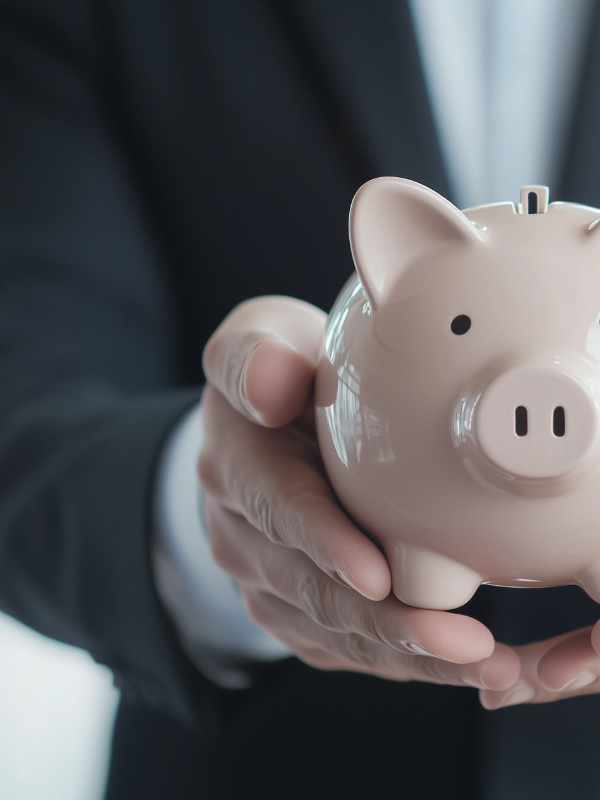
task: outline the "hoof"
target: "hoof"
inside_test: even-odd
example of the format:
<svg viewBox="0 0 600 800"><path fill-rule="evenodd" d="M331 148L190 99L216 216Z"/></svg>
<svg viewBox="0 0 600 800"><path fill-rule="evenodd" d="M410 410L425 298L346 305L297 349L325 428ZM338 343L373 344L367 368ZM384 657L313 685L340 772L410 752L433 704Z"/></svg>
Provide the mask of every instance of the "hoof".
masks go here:
<svg viewBox="0 0 600 800"><path fill-rule="evenodd" d="M400 569L394 577L394 593L402 602L415 607L444 610L456 608L465 604L472 596L482 582L481 576L461 564L438 553L411 545L402 544L396 552L400 557Z"/></svg>

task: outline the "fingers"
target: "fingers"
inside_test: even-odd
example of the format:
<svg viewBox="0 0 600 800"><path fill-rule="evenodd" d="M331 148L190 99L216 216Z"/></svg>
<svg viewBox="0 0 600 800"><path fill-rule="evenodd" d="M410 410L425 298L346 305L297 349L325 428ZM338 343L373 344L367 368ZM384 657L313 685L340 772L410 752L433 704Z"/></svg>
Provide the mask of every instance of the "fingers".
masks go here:
<svg viewBox="0 0 600 800"><path fill-rule="evenodd" d="M597 693L600 688L600 658L592 646L591 627L523 647L514 648L521 662L521 674L518 682L507 692L481 692L480 699L485 708L492 709L523 703L543 703L584 694Z"/></svg>
<svg viewBox="0 0 600 800"><path fill-rule="evenodd" d="M339 507L328 484L320 471L320 458L315 440L289 427L281 430L264 430L242 418L213 388L208 387L203 398L206 440L199 462L199 475L205 490L227 508L242 516L271 541L303 552L323 571L342 580L361 594L374 600L382 600L390 593L391 578L387 562L375 544L356 528Z"/></svg>
<svg viewBox="0 0 600 800"><path fill-rule="evenodd" d="M585 629L565 638L546 652L541 658L537 667L537 676L544 687L552 692L570 692L577 689L590 686L597 678L600 673L600 659L592 646L590 633L592 629Z"/></svg>
<svg viewBox="0 0 600 800"><path fill-rule="evenodd" d="M314 435L300 424L309 410L315 362L326 315L306 304L286 298L259 298L237 307L212 337L204 353L204 365L209 384L203 399L206 440L199 463L199 475L207 493L207 518L215 560L239 582L251 615L261 626L290 645L306 662L332 669L353 669L401 680L415 679L499 689L509 687L515 678L515 656L509 648L496 647L487 628L467 617L406 607L390 595L391 578L387 561L374 543L354 526L338 505L325 477Z"/></svg>
<svg viewBox="0 0 600 800"><path fill-rule="evenodd" d="M266 591L298 609L319 626L338 633L357 634L371 641L410 654L430 655L453 662L466 664L488 658L494 652L494 639L486 627L469 617L407 606L391 595L378 602L373 602L335 582L300 551L275 546L243 518L223 508L207 497L206 516L215 561L241 585L247 588Z"/></svg>
<svg viewBox="0 0 600 800"><path fill-rule="evenodd" d="M310 399L318 346L326 318L324 312L309 304L288 297L261 297L242 303L229 314L208 342L203 355L203 366L208 382L215 386L234 408L247 418L268 427L278 427L289 423L301 413Z"/></svg>
<svg viewBox="0 0 600 800"><path fill-rule="evenodd" d="M501 645L490 657L477 664L455 664L425 655L417 655L398 650L355 633L341 634L321 627L300 610L267 593L241 589L251 618L260 626L282 641L305 662L319 669L358 671L393 680L405 681L414 680L460 686L506 688L518 678L518 661L510 649Z"/></svg>

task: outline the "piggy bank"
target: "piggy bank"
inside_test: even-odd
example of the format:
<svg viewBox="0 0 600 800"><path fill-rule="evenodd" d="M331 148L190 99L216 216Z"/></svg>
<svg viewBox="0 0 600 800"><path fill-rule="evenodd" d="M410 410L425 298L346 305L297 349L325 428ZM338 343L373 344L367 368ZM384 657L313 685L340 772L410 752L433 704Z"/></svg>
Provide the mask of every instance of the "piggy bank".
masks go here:
<svg viewBox="0 0 600 800"><path fill-rule="evenodd" d="M391 568L394 594L405 604L446 610L465 604L481 583L512 587L544 587L576 583L600 603L600 210L570 203L548 203L547 187L524 187L519 206L506 202L459 210L443 197L412 181L389 177L370 181L357 192L350 213L350 241L357 273L347 282L329 315L319 357L315 387L316 421L322 457L333 488L349 515L383 549Z"/></svg>

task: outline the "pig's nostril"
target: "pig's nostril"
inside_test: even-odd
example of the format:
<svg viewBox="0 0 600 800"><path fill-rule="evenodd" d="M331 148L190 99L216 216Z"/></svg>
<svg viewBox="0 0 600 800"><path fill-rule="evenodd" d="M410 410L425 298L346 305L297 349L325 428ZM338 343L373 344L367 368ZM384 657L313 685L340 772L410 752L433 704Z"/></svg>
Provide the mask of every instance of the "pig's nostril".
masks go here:
<svg viewBox="0 0 600 800"><path fill-rule="evenodd" d="M522 437L527 435L528 429L528 415L527 408L523 406L520 406L515 409L515 431L518 436Z"/></svg>
<svg viewBox="0 0 600 800"><path fill-rule="evenodd" d="M565 435L566 428L565 411L563 407L559 406L554 409L553 416L553 432L555 436L560 437Z"/></svg>

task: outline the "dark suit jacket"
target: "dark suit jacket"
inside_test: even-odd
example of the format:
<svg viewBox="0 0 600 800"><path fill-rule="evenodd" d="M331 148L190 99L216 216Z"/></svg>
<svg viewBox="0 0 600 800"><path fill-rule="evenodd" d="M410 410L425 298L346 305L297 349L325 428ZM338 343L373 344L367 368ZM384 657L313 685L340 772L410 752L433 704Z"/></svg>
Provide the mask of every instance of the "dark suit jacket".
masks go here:
<svg viewBox="0 0 600 800"><path fill-rule="evenodd" d="M232 304L258 293L287 293L328 308L352 267L345 231L352 194L365 179L382 174L408 176L449 195L406 1L394 0L0 0L0 602L3 609L39 631L84 648L113 670L124 697L116 729L110 798L378 797L391 792L413 798L475 797L483 782L498 784L490 757L526 731L533 740L560 724L575 733L550 740L554 754L542 779L530 770L531 752L505 750L509 779L549 799L561 778L595 792L599 779L572 777L574 758L588 764L600 743L595 699L552 707L501 712L492 728L471 691L388 683L365 677L320 673L291 660L267 670L249 692L225 693L200 676L179 649L176 635L156 596L149 564L150 504L155 460L172 426L199 395L201 348ZM600 162L595 145L600 115L600 19L597 13L560 185L552 196L600 206ZM490 593L481 592L470 608L507 639L532 638L595 620L595 608L571 590L513 597L501 616ZM557 759L570 745L573 752L562 770ZM593 734L582 735L584 716Z"/></svg>

